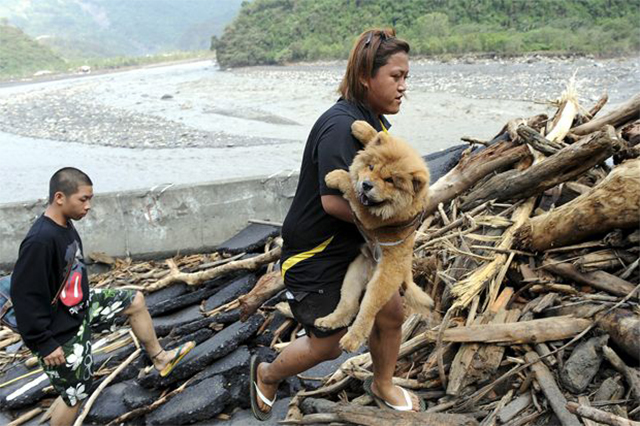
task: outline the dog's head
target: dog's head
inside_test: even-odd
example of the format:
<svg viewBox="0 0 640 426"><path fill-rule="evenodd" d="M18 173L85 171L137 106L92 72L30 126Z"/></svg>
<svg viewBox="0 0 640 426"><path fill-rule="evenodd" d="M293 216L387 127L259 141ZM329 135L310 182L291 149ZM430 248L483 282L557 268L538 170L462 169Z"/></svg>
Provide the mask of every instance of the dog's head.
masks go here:
<svg viewBox="0 0 640 426"><path fill-rule="evenodd" d="M374 128L364 121L355 121L352 126L352 133L366 146L356 156L349 170L350 176L359 202L368 209L371 214L383 220L393 218L414 216L424 208L429 184L429 173L424 161L416 151L404 141L385 132L376 132Z"/></svg>

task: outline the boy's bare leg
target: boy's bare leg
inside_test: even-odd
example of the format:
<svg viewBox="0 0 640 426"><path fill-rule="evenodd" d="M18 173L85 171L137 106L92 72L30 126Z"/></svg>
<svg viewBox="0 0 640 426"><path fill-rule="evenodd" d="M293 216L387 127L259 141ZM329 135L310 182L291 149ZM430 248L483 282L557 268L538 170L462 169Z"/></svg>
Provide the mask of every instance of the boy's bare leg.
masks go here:
<svg viewBox="0 0 640 426"><path fill-rule="evenodd" d="M72 426L78 414L81 404L79 401L75 406L71 407L67 406L60 396L58 397L59 401L51 414L50 425L53 426Z"/></svg>
<svg viewBox="0 0 640 426"><path fill-rule="evenodd" d="M286 378L302 372L324 361L334 359L340 356L342 352L339 346L339 340L347 332L344 330L327 337L319 338L312 336L305 336L297 339L285 348L272 363L262 363L258 366L256 383L264 396L269 400L273 400L280 382ZM258 403L261 410L266 412L270 409L259 398Z"/></svg>
<svg viewBox="0 0 640 426"><path fill-rule="evenodd" d="M130 324L133 332L142 344L157 370L162 370L175 356L177 349L166 351L161 347L154 329L152 320L145 303L144 295L138 291L135 296L131 304L123 313L129 317Z"/></svg>

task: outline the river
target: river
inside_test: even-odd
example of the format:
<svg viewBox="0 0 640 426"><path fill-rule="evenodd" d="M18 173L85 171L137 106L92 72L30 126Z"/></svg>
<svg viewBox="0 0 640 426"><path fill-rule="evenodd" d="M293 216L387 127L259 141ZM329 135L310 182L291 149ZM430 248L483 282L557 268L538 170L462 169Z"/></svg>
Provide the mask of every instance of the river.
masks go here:
<svg viewBox="0 0 640 426"><path fill-rule="evenodd" d="M85 75L53 81L0 86L0 204L46 197L49 176L59 167L78 166L92 176L96 193L148 188L171 184L192 184L222 179L289 173L298 170L306 137L315 119L337 99L336 91L345 62L336 62L222 70L209 60L175 65L147 67L98 75ZM611 98L604 112L639 92L640 68L638 58L601 60L582 58L559 59L530 57L509 60L469 59L441 62L420 59L411 62L410 90L399 115L388 117L393 125L392 132L406 139L424 155L458 143L463 135L487 140L496 134L509 119L553 112L553 107L542 102L558 97L571 76L575 73L581 102L588 109L605 90Z"/></svg>

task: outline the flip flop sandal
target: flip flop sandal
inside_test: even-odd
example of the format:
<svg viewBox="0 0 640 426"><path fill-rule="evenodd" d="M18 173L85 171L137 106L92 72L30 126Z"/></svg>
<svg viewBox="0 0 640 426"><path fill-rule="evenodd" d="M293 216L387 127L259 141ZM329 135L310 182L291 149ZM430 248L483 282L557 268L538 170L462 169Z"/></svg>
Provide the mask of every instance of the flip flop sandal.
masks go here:
<svg viewBox="0 0 640 426"><path fill-rule="evenodd" d="M165 377L171 373L172 371L178 364L196 345L194 341L191 341L186 343L179 346L174 357L160 372L160 377Z"/></svg>
<svg viewBox="0 0 640 426"><path fill-rule="evenodd" d="M413 411L413 406L411 398L411 394L405 389L401 387L399 388L402 390L405 401L405 405L397 406L391 404L382 398L377 395L372 391L373 377L371 376L364 380L363 387L365 392L373 398L376 403L380 408L389 409L397 411ZM418 396L419 404L419 412L425 411L426 408L424 400Z"/></svg>
<svg viewBox="0 0 640 426"><path fill-rule="evenodd" d="M250 395L251 407L253 415L260 421L265 421L271 418L272 414L272 409L267 412L261 410L258 404L258 398L266 405L271 408L272 408L277 398L274 396L273 400L269 400L259 389L257 383L257 371L259 363L257 355L253 355L250 362L250 381L249 385L250 389Z"/></svg>

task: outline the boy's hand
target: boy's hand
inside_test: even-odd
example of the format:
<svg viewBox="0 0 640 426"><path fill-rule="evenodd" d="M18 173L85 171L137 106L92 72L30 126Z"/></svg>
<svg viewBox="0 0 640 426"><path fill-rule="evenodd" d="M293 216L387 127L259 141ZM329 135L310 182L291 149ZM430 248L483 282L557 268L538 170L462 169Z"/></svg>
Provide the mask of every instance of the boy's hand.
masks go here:
<svg viewBox="0 0 640 426"><path fill-rule="evenodd" d="M65 358L64 353L61 347L58 347L52 352L50 354L43 358L45 365L50 366L55 366L62 365L66 363L66 359Z"/></svg>

